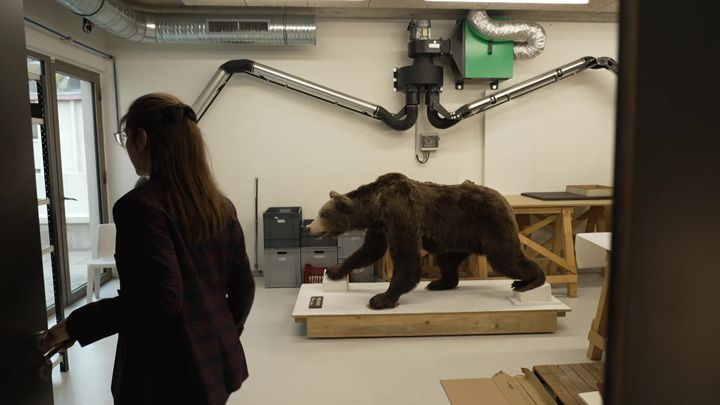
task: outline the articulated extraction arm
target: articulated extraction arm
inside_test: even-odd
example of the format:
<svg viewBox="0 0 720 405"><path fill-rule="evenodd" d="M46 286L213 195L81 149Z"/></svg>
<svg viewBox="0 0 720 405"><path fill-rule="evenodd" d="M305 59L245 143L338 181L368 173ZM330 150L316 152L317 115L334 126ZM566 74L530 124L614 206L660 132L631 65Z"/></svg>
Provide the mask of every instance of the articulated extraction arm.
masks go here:
<svg viewBox="0 0 720 405"><path fill-rule="evenodd" d="M406 130L413 126L417 118L417 105L403 108L399 114L393 114L380 106L343 93L306 80L253 61L244 59L228 61L221 66L192 106L200 120L233 74L238 73L243 73L263 79L267 81L351 110L381 120L391 127L398 130Z"/></svg>
<svg viewBox="0 0 720 405"><path fill-rule="evenodd" d="M380 106L306 80L253 61L244 59L228 61L221 66L192 106L200 120L233 74L244 73L348 109L380 120L393 129L404 130L411 128L417 120L419 102L421 93L425 93L428 119L434 127L442 129L451 127L462 120L586 70L591 69L607 69L617 74L617 62L607 57L584 57L577 60L488 96L479 100L466 104L453 111L446 110L438 101L441 87L437 85L437 79L442 80L442 68L425 59L416 58L414 65L399 70L410 69L401 80L408 83L401 88L406 94L406 105L398 113L394 114Z"/></svg>
<svg viewBox="0 0 720 405"><path fill-rule="evenodd" d="M451 112L447 111L439 102L439 94L435 92L427 93L427 112L430 123L437 128L447 128L466 118L470 117L517 98L528 93L535 91L588 69L606 69L618 74L617 62L609 57L584 57L510 87L505 90L499 91L476 101L466 104Z"/></svg>

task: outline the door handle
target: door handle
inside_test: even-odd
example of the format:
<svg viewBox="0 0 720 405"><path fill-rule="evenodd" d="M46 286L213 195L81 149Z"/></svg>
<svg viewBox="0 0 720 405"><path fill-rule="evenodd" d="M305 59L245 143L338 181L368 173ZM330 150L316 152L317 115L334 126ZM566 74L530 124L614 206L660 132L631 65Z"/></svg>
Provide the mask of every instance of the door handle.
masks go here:
<svg viewBox="0 0 720 405"><path fill-rule="evenodd" d="M50 359L52 355L48 356L48 354L46 351L46 345L48 334L48 330L43 330L35 333L35 343L38 350L43 353L41 363L36 370L37 374L43 381L47 381L51 378L53 365Z"/></svg>
<svg viewBox="0 0 720 405"><path fill-rule="evenodd" d="M61 342L53 347L47 348L48 331L40 331L35 333L36 339L36 344L39 351L43 353L44 358L49 361L54 355L67 350L75 342L72 339Z"/></svg>
<svg viewBox="0 0 720 405"><path fill-rule="evenodd" d="M77 201L79 200L77 198L69 197L65 197L62 199L66 200Z"/></svg>
<svg viewBox="0 0 720 405"><path fill-rule="evenodd" d="M48 332L47 330L43 330L35 333L35 338L36 348L40 351L44 353L45 353L46 348L46 344Z"/></svg>
<svg viewBox="0 0 720 405"><path fill-rule="evenodd" d="M52 375L52 371L53 367L52 361L47 358L43 358L43 362L37 369L37 373L40 378L44 381L46 381L50 379Z"/></svg>
<svg viewBox="0 0 720 405"><path fill-rule="evenodd" d="M38 377L45 381L51 379L54 366L60 363L63 359L52 360L53 356L64 352L75 342L71 340L65 341L48 349L47 350L46 344L47 346L48 331L40 331L35 334L36 343L40 352L43 353L41 362L36 371Z"/></svg>

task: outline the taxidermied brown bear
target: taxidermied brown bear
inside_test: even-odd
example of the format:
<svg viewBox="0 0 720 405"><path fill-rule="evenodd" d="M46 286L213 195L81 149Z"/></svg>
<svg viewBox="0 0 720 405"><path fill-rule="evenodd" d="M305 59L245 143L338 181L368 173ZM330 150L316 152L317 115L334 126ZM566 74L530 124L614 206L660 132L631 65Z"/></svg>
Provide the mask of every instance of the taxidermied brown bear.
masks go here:
<svg viewBox="0 0 720 405"><path fill-rule="evenodd" d="M421 264L420 249L436 254L441 273L440 278L431 282L427 288L431 290L443 290L455 288L459 280L458 265L472 253L486 255L494 270L515 280L512 285L513 290L524 291L541 286L545 280L545 275L539 266L525 255L521 249L516 222L511 208L503 196L496 191L467 181L460 185L445 185L416 181L398 173L390 173L379 177L376 181L362 186L346 194L330 192L331 199L321 207L318 217L308 226L311 236L339 235L350 230L367 229L363 245L340 266L328 270L328 277L339 280L352 270L373 264L383 256L389 245L394 271L388 290L371 298L370 307L376 309L395 307L401 295L413 289L421 279Z"/></svg>

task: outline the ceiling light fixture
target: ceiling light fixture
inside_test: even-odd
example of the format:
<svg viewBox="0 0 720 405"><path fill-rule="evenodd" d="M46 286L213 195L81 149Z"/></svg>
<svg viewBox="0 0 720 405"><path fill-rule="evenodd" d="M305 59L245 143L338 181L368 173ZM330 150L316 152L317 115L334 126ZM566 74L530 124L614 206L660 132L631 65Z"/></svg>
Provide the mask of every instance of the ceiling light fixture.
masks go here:
<svg viewBox="0 0 720 405"><path fill-rule="evenodd" d="M476 3L480 4L487 3L498 3L531 4L588 4L590 0L487 0L483 1L469 0L424 0L427 2L439 2L472 3Z"/></svg>

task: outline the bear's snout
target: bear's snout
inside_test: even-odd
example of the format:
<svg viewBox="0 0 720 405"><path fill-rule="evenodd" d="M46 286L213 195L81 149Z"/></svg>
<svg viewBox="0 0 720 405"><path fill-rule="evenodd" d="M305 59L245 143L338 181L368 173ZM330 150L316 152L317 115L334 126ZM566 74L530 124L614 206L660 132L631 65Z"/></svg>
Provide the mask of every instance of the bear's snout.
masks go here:
<svg viewBox="0 0 720 405"><path fill-rule="evenodd" d="M316 219L306 226L306 227L312 237L316 238L320 238L328 234L328 232L324 225L320 219Z"/></svg>

